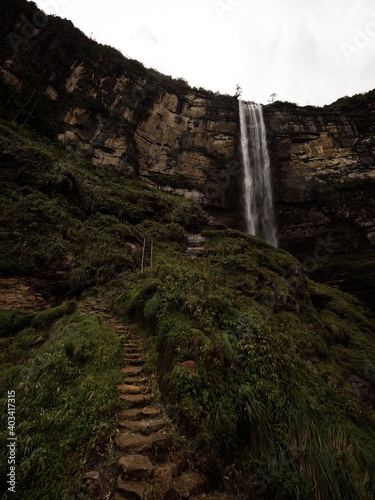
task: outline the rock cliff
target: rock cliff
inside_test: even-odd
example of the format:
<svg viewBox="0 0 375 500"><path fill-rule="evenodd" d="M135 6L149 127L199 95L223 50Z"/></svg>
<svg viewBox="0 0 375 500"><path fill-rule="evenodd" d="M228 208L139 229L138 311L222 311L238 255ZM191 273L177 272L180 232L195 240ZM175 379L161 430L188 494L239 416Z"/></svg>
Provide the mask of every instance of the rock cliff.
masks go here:
<svg viewBox="0 0 375 500"><path fill-rule="evenodd" d="M4 14L0 30L1 40L0 69L2 84L1 115L33 126L49 136L57 137L65 146L74 148L94 163L109 165L126 175L138 175L162 189L195 199L207 207L224 211L226 223L241 228L242 173L240 165L238 103L235 97L217 95L202 89L191 89L184 80L174 80L124 57L117 51L88 39L68 21L42 15L33 3L18 0L4 2ZM300 256L311 253L317 238L331 236L337 241L341 251L370 248L375 244L375 108L373 91L367 95L344 99L324 108L301 107L288 103L275 103L264 108L271 154L275 195L275 202L281 246Z"/></svg>
<svg viewBox="0 0 375 500"><path fill-rule="evenodd" d="M47 17L44 26L28 33L28 38L24 37L25 23L31 24L36 15L32 4L19 1L20 11L9 3L2 31L6 33L3 39L0 63L3 81L23 94L17 103L26 119L31 110L30 123L36 115L35 102L39 108L43 102L50 115L58 125L52 132L67 146L74 147L95 163L111 165L125 174L139 175L163 189L185 195L202 203L227 208L238 205L238 191L240 187L239 165L237 155L239 137L236 98L216 95L203 89L192 89L182 80L174 80L153 70L147 70L138 62L126 59L114 49L100 45L88 39L68 21Z"/></svg>
<svg viewBox="0 0 375 500"><path fill-rule="evenodd" d="M366 248L375 245L375 91L365 96L357 96L350 99L342 99L330 106L323 108L301 107L279 103L265 107L265 114L268 127L274 179L276 204L281 237L281 245L293 252L305 254L312 251L317 237L330 234L337 244L337 250L341 252L358 248Z"/></svg>

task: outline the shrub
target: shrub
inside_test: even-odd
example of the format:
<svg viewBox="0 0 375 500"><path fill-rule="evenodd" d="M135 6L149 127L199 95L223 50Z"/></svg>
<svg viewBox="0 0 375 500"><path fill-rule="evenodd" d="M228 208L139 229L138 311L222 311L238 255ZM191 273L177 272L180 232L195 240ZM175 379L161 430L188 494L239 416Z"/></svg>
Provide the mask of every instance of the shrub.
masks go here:
<svg viewBox="0 0 375 500"><path fill-rule="evenodd" d="M31 322L31 326L38 329L43 329L48 327L54 322L58 319L66 315L69 315L73 313L75 309L75 301L68 301L61 305L53 308L47 309L35 315Z"/></svg>
<svg viewBox="0 0 375 500"><path fill-rule="evenodd" d="M30 314L25 314L17 310L0 310L0 337L8 337L13 335L30 325L33 316Z"/></svg>

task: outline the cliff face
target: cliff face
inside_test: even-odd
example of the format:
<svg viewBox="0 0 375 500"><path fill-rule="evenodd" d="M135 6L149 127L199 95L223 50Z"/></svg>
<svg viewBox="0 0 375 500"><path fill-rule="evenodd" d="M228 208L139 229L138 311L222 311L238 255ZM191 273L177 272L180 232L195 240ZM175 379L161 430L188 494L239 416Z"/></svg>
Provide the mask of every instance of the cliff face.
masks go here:
<svg viewBox="0 0 375 500"><path fill-rule="evenodd" d="M203 90L191 90L183 80L175 80L143 67L140 63L126 59L113 49L99 45L88 39L68 22L49 17L44 28L34 30L26 41L9 37L9 32L21 37L25 18L31 22L35 15L29 3L25 16L16 9L9 7L5 20L7 24L1 57L1 74L5 82L16 87L24 95L25 115L38 98L40 102L48 100L48 109L59 123L57 136L67 146L78 148L82 155L91 159L93 163L110 165L126 174L137 174L164 189L188 196L202 203L228 208L238 205L239 174L237 101L234 97L217 95Z"/></svg>
<svg viewBox="0 0 375 500"><path fill-rule="evenodd" d="M322 109L309 107L301 108L291 105L277 104L264 108L269 134L272 163L274 175L275 195L281 238L281 246L295 252L307 253L312 251L317 237L330 234L337 244L337 251L346 251L350 249L371 247L375 241L375 91L365 96L339 101L335 104Z"/></svg>
<svg viewBox="0 0 375 500"><path fill-rule="evenodd" d="M59 138L65 146L74 148L94 163L110 165L127 175L139 175L160 188L190 197L209 207L229 211L229 225L241 227L241 195L242 175L240 163L238 104L235 97L216 95L202 89L192 89L182 80L174 80L124 57L115 50L98 44L88 39L69 22L56 18L40 18L33 4L19 0L5 2L1 30L0 73L2 77L1 114L43 129L42 133ZM317 238L330 235L338 242L341 251L358 248L371 248L375 243L375 158L374 91L366 96L342 100L326 108L300 107L285 103L275 103L264 108L272 162L276 210L281 246L298 255L311 254Z"/></svg>

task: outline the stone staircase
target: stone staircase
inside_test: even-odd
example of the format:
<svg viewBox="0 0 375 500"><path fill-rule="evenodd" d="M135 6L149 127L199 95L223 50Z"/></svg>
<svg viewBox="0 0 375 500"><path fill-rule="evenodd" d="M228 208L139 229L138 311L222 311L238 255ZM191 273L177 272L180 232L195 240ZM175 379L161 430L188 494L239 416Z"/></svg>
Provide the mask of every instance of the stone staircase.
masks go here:
<svg viewBox="0 0 375 500"><path fill-rule="evenodd" d="M204 244L207 240L207 238L206 238L200 234L187 234L186 237L186 243L187 247L186 251L186 255L188 255L196 257L203 256L205 251Z"/></svg>
<svg viewBox="0 0 375 500"><path fill-rule="evenodd" d="M108 312L107 306L96 300L81 307L81 314L98 313L121 335L127 336L124 345L124 367L122 371L125 380L118 387L119 399L126 403L127 408L118 411L118 421L114 444L120 455L118 462L119 473L114 492L109 496L96 495L89 498L124 500L168 500L187 499L198 500L209 499L234 500L233 496L220 492L206 493L209 488L208 479L191 467L183 450L175 446L173 425L167 416L152 389L153 376L145 372L145 356L143 348L143 339L129 331L128 327L117 320ZM85 476L93 479L94 471ZM100 478L95 481L100 484Z"/></svg>
<svg viewBox="0 0 375 500"><path fill-rule="evenodd" d="M117 481L116 500L141 499L168 499L189 498L204 491L208 480L202 475L189 469L188 463L181 452L175 450L173 443L173 429L171 423L164 413L152 392L150 377L143 375L144 359L142 347L142 341L139 337L129 334L125 347L124 358L127 366L123 369L124 377L124 383L119 386L120 398L129 408L118 413L118 432L115 438L115 445L123 452L118 462L121 472Z"/></svg>

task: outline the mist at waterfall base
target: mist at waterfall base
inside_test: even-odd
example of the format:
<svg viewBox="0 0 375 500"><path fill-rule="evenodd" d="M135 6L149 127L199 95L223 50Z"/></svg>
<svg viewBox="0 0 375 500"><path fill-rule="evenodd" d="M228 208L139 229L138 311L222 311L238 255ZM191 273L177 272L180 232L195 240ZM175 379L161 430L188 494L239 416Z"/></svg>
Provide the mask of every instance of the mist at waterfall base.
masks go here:
<svg viewBox="0 0 375 500"><path fill-rule="evenodd" d="M244 202L246 230L249 234L259 236L271 245L277 247L277 238L273 204L272 185L270 167L270 161L267 148L266 131L263 117L262 106L259 104L239 100L240 125L241 137L241 145L244 181Z"/></svg>

